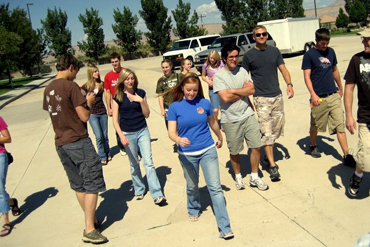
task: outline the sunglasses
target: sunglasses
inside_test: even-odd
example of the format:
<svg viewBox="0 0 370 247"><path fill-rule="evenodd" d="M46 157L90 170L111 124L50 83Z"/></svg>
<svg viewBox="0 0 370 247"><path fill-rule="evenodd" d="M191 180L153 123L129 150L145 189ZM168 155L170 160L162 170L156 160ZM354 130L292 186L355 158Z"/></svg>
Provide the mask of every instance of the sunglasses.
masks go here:
<svg viewBox="0 0 370 247"><path fill-rule="evenodd" d="M262 32L264 33L256 33L255 36L258 37L262 37L260 36L266 37L267 36L267 32Z"/></svg>

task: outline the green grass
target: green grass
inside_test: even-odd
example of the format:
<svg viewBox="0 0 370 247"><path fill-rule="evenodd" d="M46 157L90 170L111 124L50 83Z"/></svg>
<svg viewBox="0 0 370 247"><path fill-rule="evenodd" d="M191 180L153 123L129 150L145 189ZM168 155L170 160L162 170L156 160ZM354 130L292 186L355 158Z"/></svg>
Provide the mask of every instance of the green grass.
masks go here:
<svg viewBox="0 0 370 247"><path fill-rule="evenodd" d="M0 95L2 95L12 90L14 88L22 87L24 85L33 81L42 78L39 76L32 76L34 77L30 77L13 79L13 87L12 89L12 85L10 84L8 79L4 80L0 80Z"/></svg>
<svg viewBox="0 0 370 247"><path fill-rule="evenodd" d="M336 36L351 35L356 35L357 33L357 31L349 31L351 32L343 31L331 31L330 34L332 36Z"/></svg>

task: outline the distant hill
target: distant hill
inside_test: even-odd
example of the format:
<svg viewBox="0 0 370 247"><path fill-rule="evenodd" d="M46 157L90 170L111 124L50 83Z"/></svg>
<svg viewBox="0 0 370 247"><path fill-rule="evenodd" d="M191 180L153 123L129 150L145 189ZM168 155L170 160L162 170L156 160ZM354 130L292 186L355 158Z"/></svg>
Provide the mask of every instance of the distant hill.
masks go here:
<svg viewBox="0 0 370 247"><path fill-rule="evenodd" d="M319 18L324 15L328 15L330 16L337 17L340 8L341 8L345 11L344 7L345 5L345 1L343 0L337 0L337 1L330 5L326 7L319 8L315 9L317 10L317 15ZM305 11L305 15L308 17L315 16L315 10L313 9L306 9Z"/></svg>

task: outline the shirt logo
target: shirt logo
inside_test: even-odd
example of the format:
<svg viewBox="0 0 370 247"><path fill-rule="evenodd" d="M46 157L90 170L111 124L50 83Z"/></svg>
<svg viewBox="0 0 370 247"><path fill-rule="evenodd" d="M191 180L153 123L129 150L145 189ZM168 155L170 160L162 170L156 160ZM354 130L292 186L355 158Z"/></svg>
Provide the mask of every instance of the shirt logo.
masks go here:
<svg viewBox="0 0 370 247"><path fill-rule="evenodd" d="M202 107L198 107L197 109L197 113L200 114L204 114L204 109Z"/></svg>
<svg viewBox="0 0 370 247"><path fill-rule="evenodd" d="M319 65L323 68L327 68L330 67L331 63L329 59L325 57L319 57L319 59L321 63L321 65Z"/></svg>

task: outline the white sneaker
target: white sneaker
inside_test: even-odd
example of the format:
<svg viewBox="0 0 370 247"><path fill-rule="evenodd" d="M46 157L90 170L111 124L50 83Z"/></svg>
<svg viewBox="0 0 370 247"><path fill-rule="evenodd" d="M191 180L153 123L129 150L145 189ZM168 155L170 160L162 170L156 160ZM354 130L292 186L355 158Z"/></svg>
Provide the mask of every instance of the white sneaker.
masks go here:
<svg viewBox="0 0 370 247"><path fill-rule="evenodd" d="M236 189L239 190L245 189L245 185L243 181L243 178L241 177L237 177L235 180Z"/></svg>
<svg viewBox="0 0 370 247"><path fill-rule="evenodd" d="M270 187L259 177L257 177L257 178L253 180L251 176L250 177L250 186L253 187L257 187L259 190L264 191L268 189Z"/></svg>
<svg viewBox="0 0 370 247"><path fill-rule="evenodd" d="M125 150L123 149L121 149L120 152L121 156L126 156L127 154Z"/></svg>

